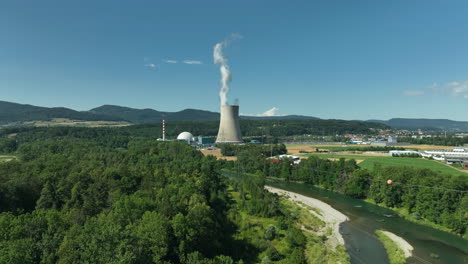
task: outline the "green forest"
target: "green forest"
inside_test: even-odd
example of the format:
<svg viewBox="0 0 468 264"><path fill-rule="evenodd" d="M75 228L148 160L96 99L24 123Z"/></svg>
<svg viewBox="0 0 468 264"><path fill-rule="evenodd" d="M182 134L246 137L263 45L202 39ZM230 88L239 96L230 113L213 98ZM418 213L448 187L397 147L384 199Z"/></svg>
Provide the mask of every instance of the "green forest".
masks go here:
<svg viewBox="0 0 468 264"><path fill-rule="evenodd" d="M1 140L2 153L17 156L15 160L0 163L0 263L207 263L314 263L319 259L324 261L348 263L349 258L342 247L335 252L327 249L323 242L326 237L304 234L300 229L301 213L292 205L264 190L265 177L258 175L237 179L231 179L221 174L222 169L229 167L224 160L217 160L212 156L205 157L193 147L181 142L159 142L116 129L101 129L83 128L61 129L52 128L19 132L15 135L4 136Z"/></svg>
<svg viewBox="0 0 468 264"><path fill-rule="evenodd" d="M307 224L301 223L304 219L299 209L263 189L268 177L312 184L359 199L368 199L392 208L407 210L413 216L436 223L460 235L466 234L468 199L466 193L451 190L468 191L467 177L446 175L426 169L401 168L376 166L372 172L358 167L355 161L342 159L335 161L312 157L295 166L289 162L273 163L264 157L270 152L285 153L284 145L263 146L253 145L236 149L237 161L216 160L213 156L204 157L200 152L185 143L155 141L153 126L121 128L24 128L1 130L0 153L17 157L9 162L0 162L0 263L277 263L350 262L344 249L329 250L324 242L327 238L300 231L301 225L315 230L321 223L313 219ZM236 178L225 177L228 171L241 171L244 177ZM387 179L392 179L395 184L387 185ZM230 146L225 150L233 152Z"/></svg>

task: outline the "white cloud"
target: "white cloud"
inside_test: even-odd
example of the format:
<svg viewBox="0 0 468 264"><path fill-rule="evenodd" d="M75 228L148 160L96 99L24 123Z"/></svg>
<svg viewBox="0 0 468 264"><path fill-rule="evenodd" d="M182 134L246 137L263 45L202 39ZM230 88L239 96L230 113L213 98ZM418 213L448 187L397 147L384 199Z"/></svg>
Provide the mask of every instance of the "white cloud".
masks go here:
<svg viewBox="0 0 468 264"><path fill-rule="evenodd" d="M147 63L149 64L145 64L145 67L152 68L153 68L153 69L158 67L158 65L151 63Z"/></svg>
<svg viewBox="0 0 468 264"><path fill-rule="evenodd" d="M183 63L192 65L193 64L202 64L202 62L197 60L183 60Z"/></svg>
<svg viewBox="0 0 468 264"><path fill-rule="evenodd" d="M456 97L463 97L464 99L468 99L468 80L464 80L462 81L455 81L449 82L445 84L440 85L436 83L435 83L429 87L433 89L433 90L444 93L448 93L453 96Z"/></svg>
<svg viewBox="0 0 468 264"><path fill-rule="evenodd" d="M404 95L409 96L418 96L423 95L426 93L422 90L404 90L403 93Z"/></svg>
<svg viewBox="0 0 468 264"><path fill-rule="evenodd" d="M232 33L230 36L231 39L234 40L238 39L242 39L243 37L241 34L237 33Z"/></svg>
<svg viewBox="0 0 468 264"><path fill-rule="evenodd" d="M260 114L243 114L241 115L248 116L255 116L264 117L279 116L276 114L279 109L280 108L274 107Z"/></svg>
<svg viewBox="0 0 468 264"><path fill-rule="evenodd" d="M259 115L264 116L276 116L276 112L280 109L276 107L274 107L270 109Z"/></svg>
<svg viewBox="0 0 468 264"><path fill-rule="evenodd" d="M171 59L166 59L161 61L165 62L163 63L172 64L176 64L180 62L181 63L192 65L195 64L203 64L202 61L196 60L184 60L180 61Z"/></svg>

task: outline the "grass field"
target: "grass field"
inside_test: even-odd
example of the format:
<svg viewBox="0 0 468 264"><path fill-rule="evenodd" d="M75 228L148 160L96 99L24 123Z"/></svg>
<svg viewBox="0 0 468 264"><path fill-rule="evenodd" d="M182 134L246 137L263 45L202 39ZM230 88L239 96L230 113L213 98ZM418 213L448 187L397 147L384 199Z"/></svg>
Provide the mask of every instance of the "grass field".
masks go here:
<svg viewBox="0 0 468 264"><path fill-rule="evenodd" d="M426 168L430 169L444 173L455 175L462 175L467 173L463 172L439 162L420 158L400 158L388 156L376 156L354 155L327 154L310 153L305 156L315 156L323 158L331 158L336 159L343 158L347 159L364 160L358 164L362 168L366 168L370 170L374 169L375 164L379 163L383 166L406 166L416 168Z"/></svg>
<svg viewBox="0 0 468 264"><path fill-rule="evenodd" d="M6 161L10 161L14 159L16 159L16 157L14 156L0 155L0 162Z"/></svg>

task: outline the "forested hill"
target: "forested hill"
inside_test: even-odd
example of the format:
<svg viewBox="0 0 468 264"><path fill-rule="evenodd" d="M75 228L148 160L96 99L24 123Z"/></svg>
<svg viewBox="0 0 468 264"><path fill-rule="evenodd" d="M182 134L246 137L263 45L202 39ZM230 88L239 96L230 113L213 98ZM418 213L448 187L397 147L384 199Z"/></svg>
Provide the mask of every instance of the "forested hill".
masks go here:
<svg viewBox="0 0 468 264"><path fill-rule="evenodd" d="M368 122L377 122L385 124L397 129L401 129L418 130L416 129L441 131L445 130L452 131L468 131L468 121L455 121L447 119L422 119L400 118L394 118L386 121L384 120L368 120Z"/></svg>
<svg viewBox="0 0 468 264"><path fill-rule="evenodd" d="M219 113L207 111L192 109L186 109L181 111L175 112L163 112L152 109L137 109L126 107L111 105L104 105L90 110L90 112L98 114L104 114L109 116L113 116L121 118L133 123L159 123L164 118L168 120L175 121L190 121L188 120L200 121L219 120Z"/></svg>
<svg viewBox="0 0 468 264"><path fill-rule="evenodd" d="M193 109L187 109L176 112L164 112L151 109L138 109L113 105L104 105L90 110L90 112L112 116L119 117L133 123L158 123L164 118L171 121L215 121L220 119L220 114L217 112ZM298 115L274 116L250 116L242 115L240 119L263 120L281 119L288 120L305 120L318 119L320 118Z"/></svg>
<svg viewBox="0 0 468 264"><path fill-rule="evenodd" d="M123 121L135 124L160 123L163 118L171 122L180 121L217 121L220 117L219 113L203 110L191 109L187 109L175 112L165 112L152 109L138 109L113 105L105 105L86 111L78 111L62 107L44 107L0 101L0 125L5 124L18 123L30 121L47 121L57 118L65 118L73 120L92 121ZM421 129L428 131L468 131L468 122L462 121L456 121L445 119L415 119L395 118L388 120L346 121L342 120L323 120L317 117L297 115L288 115L284 116L240 116L244 120L266 121L279 120L290 120L297 124L303 122L299 127L307 126L308 123L327 126L322 130L329 130L329 124L339 124L346 128L351 124L355 125L359 124L364 129L370 128L384 129L388 128L416 130ZM337 130L344 130L339 127ZM302 134L298 132L294 135Z"/></svg>
<svg viewBox="0 0 468 264"><path fill-rule="evenodd" d="M270 120L274 119L291 120L319 120L320 118L310 116L296 115L286 115L282 116L243 116L239 117L242 119L259 120Z"/></svg>
<svg viewBox="0 0 468 264"><path fill-rule="evenodd" d="M123 121L121 117L102 115L102 114L87 112L82 112L62 107L54 107L52 108L35 106L26 104L22 104L0 101L0 124L29 121L46 121L55 118L64 118L76 120L99 121Z"/></svg>
<svg viewBox="0 0 468 264"><path fill-rule="evenodd" d="M175 112L165 112L147 108L145 109L138 109L114 105L105 105L86 111L78 111L62 107L42 107L25 104L21 104L3 101L0 101L0 124L31 121L48 121L57 118L65 118L74 120L91 121L124 121L136 124L153 123L160 123L163 118L172 122L177 121L216 121L220 119L220 113L195 109L186 109ZM317 119L319 118L299 115L290 115L286 116L241 116L241 119L264 120L278 119L293 120L304 120Z"/></svg>
<svg viewBox="0 0 468 264"><path fill-rule="evenodd" d="M21 124L28 121L47 121L57 118L66 118L74 120L93 121L124 121L136 124L154 124L153 129L160 130L160 122L164 118L171 124L168 128L168 132L179 133L183 131L189 131L196 135L216 136L219 124L219 113L194 109L187 109L176 112L164 112L151 109L140 109L111 105L106 105L82 112L62 107L52 108L34 106L0 101L0 124ZM241 128L245 136L271 135L272 136L286 136L310 134L327 135L350 133L372 134L379 129L390 129L386 124L358 121L334 120L325 120L313 117L295 115L285 116L267 117L241 116ZM153 131L158 135L160 135L160 131Z"/></svg>

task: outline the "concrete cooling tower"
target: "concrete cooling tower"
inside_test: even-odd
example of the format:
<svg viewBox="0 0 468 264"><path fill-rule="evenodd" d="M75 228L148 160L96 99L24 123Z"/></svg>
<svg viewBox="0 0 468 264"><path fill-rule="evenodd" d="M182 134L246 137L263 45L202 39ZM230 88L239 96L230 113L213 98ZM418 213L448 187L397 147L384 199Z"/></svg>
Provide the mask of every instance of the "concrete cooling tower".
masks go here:
<svg viewBox="0 0 468 264"><path fill-rule="evenodd" d="M221 105L220 124L218 133L216 143L243 143L239 122L239 105Z"/></svg>

